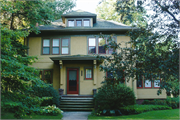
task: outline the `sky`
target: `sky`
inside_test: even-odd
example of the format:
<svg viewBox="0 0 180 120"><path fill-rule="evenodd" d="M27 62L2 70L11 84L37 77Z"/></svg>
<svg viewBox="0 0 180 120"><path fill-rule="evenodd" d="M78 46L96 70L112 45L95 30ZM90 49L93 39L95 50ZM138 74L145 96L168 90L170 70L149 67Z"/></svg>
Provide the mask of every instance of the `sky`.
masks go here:
<svg viewBox="0 0 180 120"><path fill-rule="evenodd" d="M78 10L79 9L93 13L97 13L96 12L95 10L98 4L101 0L76 0L76 7L73 8L73 10Z"/></svg>

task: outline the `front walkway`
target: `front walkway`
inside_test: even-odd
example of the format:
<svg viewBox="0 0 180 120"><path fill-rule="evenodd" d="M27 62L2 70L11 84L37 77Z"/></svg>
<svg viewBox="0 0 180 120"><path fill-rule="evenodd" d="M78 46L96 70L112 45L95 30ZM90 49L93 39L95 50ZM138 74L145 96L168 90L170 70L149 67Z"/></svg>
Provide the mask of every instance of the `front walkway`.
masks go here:
<svg viewBox="0 0 180 120"><path fill-rule="evenodd" d="M63 114L63 118L60 120L87 120L89 114L90 116L91 112L80 112L76 111L78 112L64 112Z"/></svg>

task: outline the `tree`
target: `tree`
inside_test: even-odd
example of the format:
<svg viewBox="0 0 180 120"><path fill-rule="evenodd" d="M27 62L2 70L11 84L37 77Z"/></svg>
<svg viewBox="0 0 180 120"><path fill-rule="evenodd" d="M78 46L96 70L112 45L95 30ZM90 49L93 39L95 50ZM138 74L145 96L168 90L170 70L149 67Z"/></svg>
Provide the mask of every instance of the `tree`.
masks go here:
<svg viewBox="0 0 180 120"><path fill-rule="evenodd" d="M1 42L1 94L2 96L1 103L3 110L7 110L15 113L15 118L22 118L24 115L34 113L43 113L43 111L40 107L42 101L48 99L52 99L51 95L46 97L41 95L41 93L34 92L37 87L44 88L44 90L48 90L51 86L51 85L44 83L39 77L39 71L32 67L28 66L37 60L38 57L28 56L25 52L28 48L21 43L21 40L29 35L30 32L34 32L38 33L37 27L35 27L35 23L44 24L50 24L54 19L59 17L61 13L56 12L55 9L62 10L62 12L66 12L74 6L73 2L69 0L68 1L62 0L64 1L54 1L56 0L49 1L45 0L33 1L27 1L15 0L11 1L1 1L1 24L2 22L1 33L2 37ZM52 93L58 96L57 91L52 88L51 90L56 92ZM64 7L60 8L62 5L66 6L66 10ZM56 15L56 17L53 16ZM47 91L42 91L45 92Z"/></svg>
<svg viewBox="0 0 180 120"><path fill-rule="evenodd" d="M176 79L171 79L173 75L177 80L178 78L178 62L179 64L178 55L178 51L177 42L179 30L178 24L179 8L179 1L173 0L174 1L167 0L169 1L161 0L162 1L155 0L139 2L137 5L134 0L127 1L121 0L116 0L116 9L117 11L123 19L125 24L130 24L134 27L139 28L129 31L127 35L131 37L130 42L135 50L130 50L131 58L135 57L137 67L136 68L134 74L141 74L149 78L155 78L160 76L162 79L162 83L160 88L157 93L160 94L162 89L166 89L168 92L172 88L167 87L170 81L174 81ZM150 9L156 11L148 15L146 12L147 7L150 6L149 10Z"/></svg>

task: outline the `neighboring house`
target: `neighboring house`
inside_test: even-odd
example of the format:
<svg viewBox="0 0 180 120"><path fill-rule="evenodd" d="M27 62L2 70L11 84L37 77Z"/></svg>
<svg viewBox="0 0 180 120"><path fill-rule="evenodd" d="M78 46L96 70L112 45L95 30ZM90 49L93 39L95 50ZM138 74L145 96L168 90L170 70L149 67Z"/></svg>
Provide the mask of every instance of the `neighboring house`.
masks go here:
<svg viewBox="0 0 180 120"><path fill-rule="evenodd" d="M62 15L62 19L57 20L52 23L52 25L42 26L38 26L41 33L37 35L32 33L25 39L25 43L29 48L28 55L33 56L38 56L38 61L31 66L41 70L40 75L42 80L48 83L51 83L55 89L59 89L64 90L63 95L93 95L93 89L96 89L100 87L106 73L99 71L99 65L102 63L92 54L110 55L112 51L110 50L106 50L101 46L108 42L98 37L100 33L107 35L115 34L114 37L115 40L125 46L125 42L129 41L130 37L124 35L128 30L132 29L131 27L123 24L111 21L107 21L96 18L96 14L91 13L79 10L71 12ZM125 83L134 90L137 99L154 99L158 98L162 99L167 97L164 90L162 95L158 96L157 91L159 86L154 82L149 82L147 81L143 82L146 78L142 79L140 78L138 82L134 81L134 82L130 81Z"/></svg>

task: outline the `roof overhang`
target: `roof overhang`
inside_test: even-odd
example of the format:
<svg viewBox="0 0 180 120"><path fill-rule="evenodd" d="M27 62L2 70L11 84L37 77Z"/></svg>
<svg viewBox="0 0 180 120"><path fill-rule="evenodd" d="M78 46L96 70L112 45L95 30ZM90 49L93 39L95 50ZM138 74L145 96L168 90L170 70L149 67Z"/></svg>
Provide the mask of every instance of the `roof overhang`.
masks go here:
<svg viewBox="0 0 180 120"><path fill-rule="evenodd" d="M75 56L62 56L54 57L50 57L50 59L54 61L57 60L100 60L95 56L90 56L86 55L80 56L82 55L77 55Z"/></svg>

